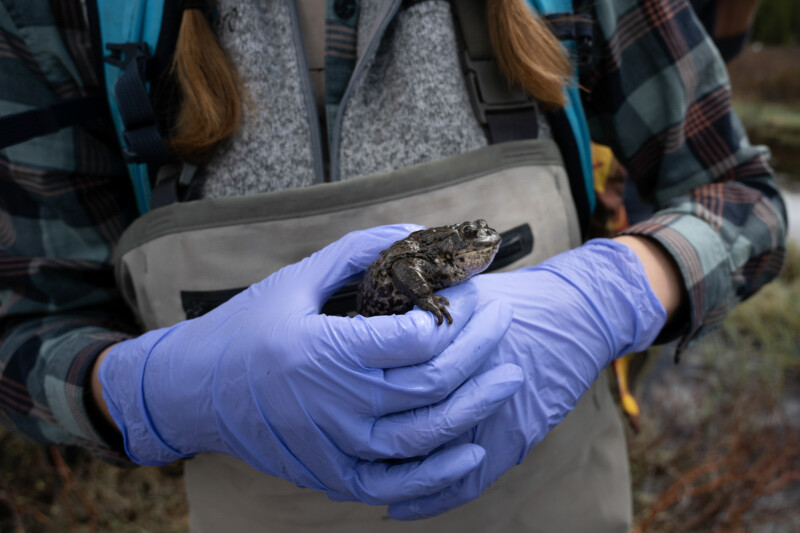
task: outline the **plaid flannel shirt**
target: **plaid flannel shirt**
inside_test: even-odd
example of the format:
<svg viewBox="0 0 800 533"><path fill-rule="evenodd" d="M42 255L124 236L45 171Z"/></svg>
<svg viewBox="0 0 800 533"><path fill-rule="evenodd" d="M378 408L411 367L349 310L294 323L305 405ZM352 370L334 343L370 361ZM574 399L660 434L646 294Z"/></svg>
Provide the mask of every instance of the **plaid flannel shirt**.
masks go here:
<svg viewBox="0 0 800 533"><path fill-rule="evenodd" d="M686 0L594 0L596 31L593 48L593 67L584 75L585 105L594 139L613 148L642 192L659 209L651 219L627 230L657 239L674 257L686 281L690 315L674 333L687 340L718 327L728 310L778 274L784 256L785 212L763 149L751 147L730 105L730 90L724 64ZM108 457L123 457L121 450L109 444L92 424L84 397L91 367L98 354L110 344L135 334L114 285L109 258L121 233L136 215L135 204L108 117L0 150L0 423L36 441L80 444ZM79 0L0 2L0 115L7 115L98 92L100 84L96 58Z"/></svg>

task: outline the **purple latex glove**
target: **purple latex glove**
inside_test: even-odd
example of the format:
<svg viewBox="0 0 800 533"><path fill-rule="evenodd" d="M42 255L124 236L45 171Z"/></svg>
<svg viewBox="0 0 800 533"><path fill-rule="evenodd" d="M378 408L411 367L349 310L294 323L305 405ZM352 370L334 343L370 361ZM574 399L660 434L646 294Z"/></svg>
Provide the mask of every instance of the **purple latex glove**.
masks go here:
<svg viewBox="0 0 800 533"><path fill-rule="evenodd" d="M520 387L523 375L517 366L505 365L476 373L511 323L511 310L497 302L477 308L477 290L467 283L448 290L454 324L438 328L432 313L414 310L402 316L360 317L350 318L319 315L320 307L337 289L360 273L384 249L416 228L411 226L387 226L349 234L319 252L266 278L206 315L117 344L100 365L99 376L111 414L123 434L127 455L140 464L160 465L202 452L219 452L241 458L260 471L286 479L300 486L325 491L331 498L384 504L438 492L474 469L483 460L483 449L472 444L451 447L426 455L492 413ZM375 459L414 459L400 464Z"/></svg>
<svg viewBox="0 0 800 533"><path fill-rule="evenodd" d="M578 248L558 255L536 266L507 273L480 275L471 280L478 286L480 304L496 300L513 306L514 317L511 327L487 363L486 368L511 362L523 368L526 378L522 388L494 414L446 446L458 447L466 443L478 444L486 450L486 459L477 469L440 493L389 506L390 515L397 519L415 519L437 515L478 497L480 493L509 469L523 460L530 450L571 411L599 374L611 361L627 353L643 350L651 344L666 322L666 312L651 289L642 264L634 252L622 243L598 238Z"/></svg>

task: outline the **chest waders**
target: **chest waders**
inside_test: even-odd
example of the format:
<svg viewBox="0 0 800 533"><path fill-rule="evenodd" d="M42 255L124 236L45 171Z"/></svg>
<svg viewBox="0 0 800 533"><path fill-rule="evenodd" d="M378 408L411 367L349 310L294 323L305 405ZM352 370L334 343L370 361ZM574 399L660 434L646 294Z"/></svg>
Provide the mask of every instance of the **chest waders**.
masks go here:
<svg viewBox="0 0 800 533"><path fill-rule="evenodd" d="M116 276L124 297L147 329L168 326L208 311L241 289L310 254L351 231L382 224L411 222L432 226L483 218L504 235L504 244L498 255L499 270L516 270L580 245L584 214L576 205L587 204L586 192L579 193L569 169L576 161L565 161L553 139L537 137L536 128L507 126L506 117L531 111L530 103L520 102L496 81L496 66L486 66L480 47L468 46L462 65L477 119L494 144L457 155L376 174L302 188L235 197L209 198L164 206L143 215L123 234L116 255ZM185 462L185 479L192 532L236 531L405 532L629 531L631 518L631 500L626 449L621 423L603 374L574 409L520 464L505 474L476 500L437 518L414 522L390 521L383 507L329 501L323 493L299 488L282 479L261 474L236 458L215 454L201 454ZM455 4L462 40L476 42L464 20L474 20L465 3ZM370 37L377 44L401 2L385 2L384 23ZM345 289L329 303L331 312L345 312L352 300Z"/></svg>
<svg viewBox="0 0 800 533"><path fill-rule="evenodd" d="M577 218L559 151L551 140L527 140L493 145L477 151L384 174L306 188L250 196L201 200L159 208L137 220L120 241L117 275L124 295L148 329L170 325L214 306L235 292L310 254L352 230L388 223L413 222L433 226L482 216L507 237L498 255L513 260L500 270L515 270L581 244ZM580 531L628 530L630 495L624 435L603 373L575 408L519 465L504 475L477 500L439 517L412 523L389 521L385 508L329 501L323 493L299 488L286 481L257 472L239 460L223 455L200 455L185 462L185 476L193 532L256 531L395 532Z"/></svg>

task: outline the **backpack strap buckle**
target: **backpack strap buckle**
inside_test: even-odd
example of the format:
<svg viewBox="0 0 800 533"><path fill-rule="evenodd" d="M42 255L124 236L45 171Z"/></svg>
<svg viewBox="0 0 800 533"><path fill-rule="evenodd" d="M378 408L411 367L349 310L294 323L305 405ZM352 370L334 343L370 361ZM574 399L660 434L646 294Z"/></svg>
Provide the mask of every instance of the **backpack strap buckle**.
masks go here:
<svg viewBox="0 0 800 533"><path fill-rule="evenodd" d="M157 115L152 106L147 86L147 70L150 54L147 44L140 42L130 42L126 43L109 43L105 46L112 54L104 59L109 64L123 70L114 87L117 105L124 127L122 135L125 144L122 148L123 157L127 163L142 163L158 166L174 161L159 131Z"/></svg>
<svg viewBox="0 0 800 533"><path fill-rule="evenodd" d="M109 64L122 70L126 68L131 61L137 60L144 60L141 66L144 67L147 59L151 56L149 50L145 43L127 42L129 43L108 43L105 48L110 51L110 55L104 57L104 61Z"/></svg>

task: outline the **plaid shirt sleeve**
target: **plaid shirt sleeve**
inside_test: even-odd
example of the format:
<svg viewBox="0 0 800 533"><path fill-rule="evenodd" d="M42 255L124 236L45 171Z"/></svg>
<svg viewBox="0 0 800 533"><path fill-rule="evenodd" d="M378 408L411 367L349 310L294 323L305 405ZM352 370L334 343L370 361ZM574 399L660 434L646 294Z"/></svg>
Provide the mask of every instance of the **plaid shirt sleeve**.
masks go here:
<svg viewBox="0 0 800 533"><path fill-rule="evenodd" d="M124 458L92 426L84 398L85 384L97 355L109 345L131 335L125 331L132 323L115 292L110 260L115 243L135 213L124 165L120 159L108 116L0 150L0 421L6 428L36 441L78 444L108 458ZM0 117L98 93L98 78L80 0L61 1L33 0L0 7Z"/></svg>
<svg viewBox="0 0 800 533"><path fill-rule="evenodd" d="M689 317L660 340L683 336L678 348L678 354L693 340L719 327L730 309L779 274L785 254L786 212L772 172L767 163L768 150L750 145L742 126L731 107L729 79L722 58L686 0L603 0L592 2L596 19L592 66L581 79L586 90L585 102L593 139L611 147L628 170L644 200L655 205L656 213L648 220L630 227L625 233L644 235L657 240L674 258L684 278Z"/></svg>

